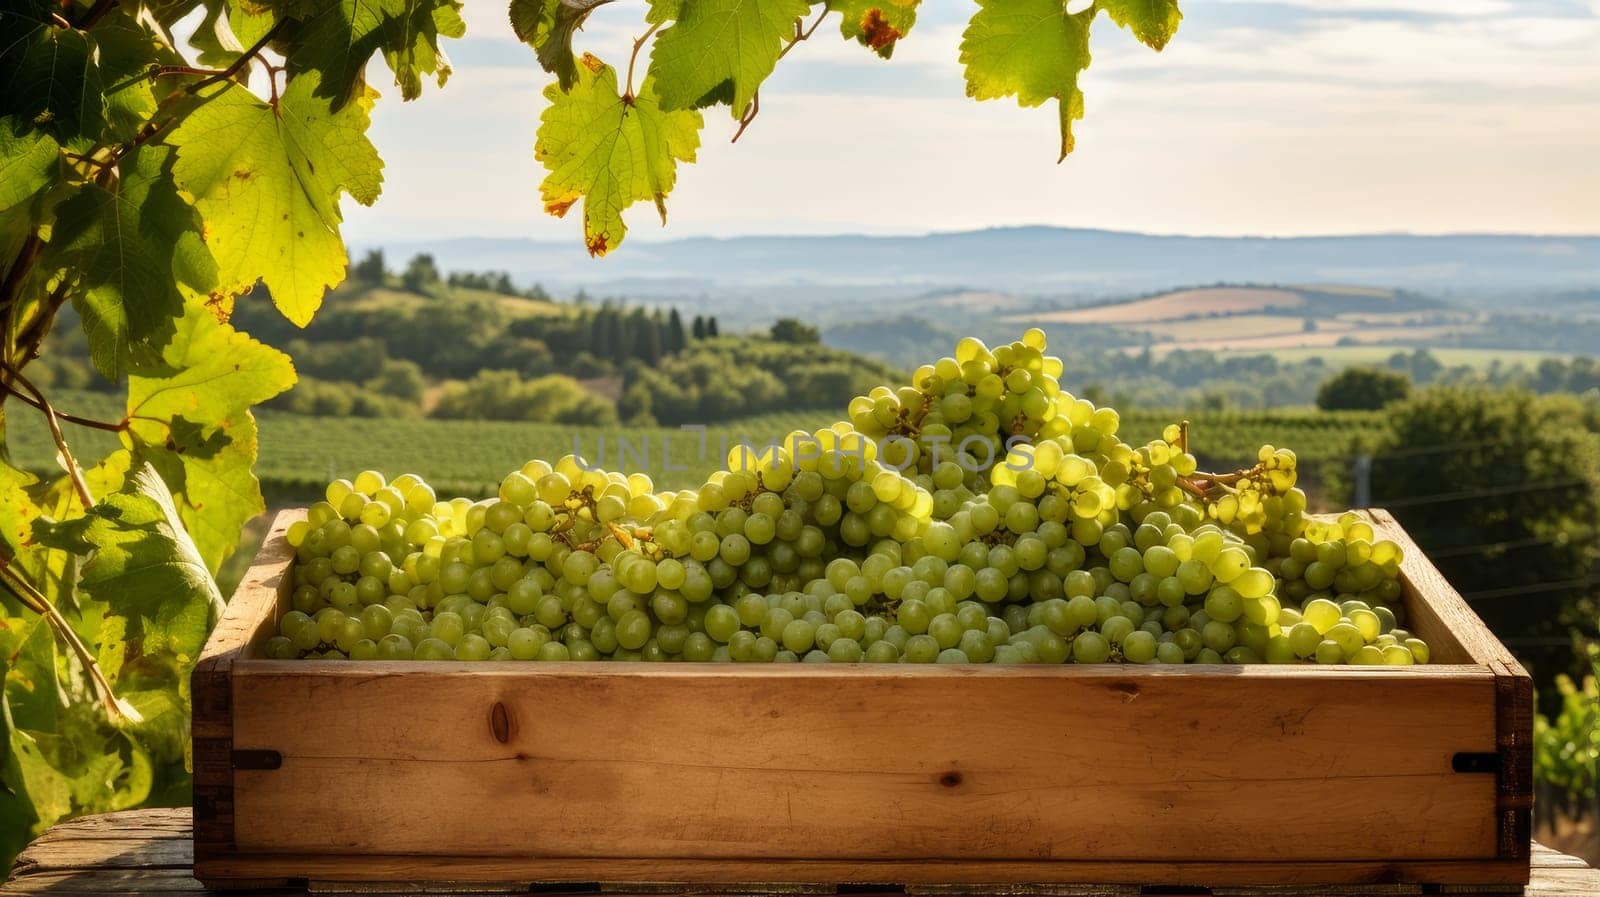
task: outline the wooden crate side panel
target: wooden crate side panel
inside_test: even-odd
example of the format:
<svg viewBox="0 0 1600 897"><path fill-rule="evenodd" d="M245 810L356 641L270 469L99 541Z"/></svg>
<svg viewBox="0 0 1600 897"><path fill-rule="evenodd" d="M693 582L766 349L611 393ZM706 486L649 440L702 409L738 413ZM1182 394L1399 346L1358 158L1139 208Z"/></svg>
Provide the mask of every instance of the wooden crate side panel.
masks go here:
<svg viewBox="0 0 1600 897"><path fill-rule="evenodd" d="M1467 668L1332 671L1218 667L1209 670L794 668L786 672L668 666L649 670L550 665L291 664L252 660L235 666L235 748L278 751L281 769L234 771L237 845L246 852L667 858L1121 860L1493 859L1497 854L1496 776L1451 771L1454 754L1495 751L1495 683L1489 672Z"/></svg>
<svg viewBox="0 0 1600 897"><path fill-rule="evenodd" d="M1496 675L1497 747L1500 761L1497 773L1498 842L1500 855L1505 859L1526 860L1529 856L1532 830L1533 770L1532 723L1534 710L1531 677L1519 667L1514 669L1497 660L1492 666Z"/></svg>
<svg viewBox="0 0 1600 897"><path fill-rule="evenodd" d="M282 599L282 585L293 554L284 536L289 524L304 517L303 510L282 511L275 517L256 557L235 591L223 615L209 637L191 676L194 832L196 856L229 852L234 847L232 670L234 662L269 637Z"/></svg>
<svg viewBox="0 0 1600 897"><path fill-rule="evenodd" d="M1434 647L1434 659L1449 662L1471 662L1484 665L1496 676L1496 703L1498 852L1507 860L1526 860L1530 839L1533 796L1532 773L1532 685L1530 676L1389 512L1377 508L1368 513L1377 528L1400 545L1405 555L1402 568L1413 629Z"/></svg>
<svg viewBox="0 0 1600 897"><path fill-rule="evenodd" d="M1376 529L1400 546L1404 554L1401 571L1406 589L1407 607L1413 631L1429 643L1436 662L1489 664L1499 661L1509 669L1526 675L1513 655L1499 641L1457 591L1432 563L1391 513L1382 509L1373 509L1367 512Z"/></svg>

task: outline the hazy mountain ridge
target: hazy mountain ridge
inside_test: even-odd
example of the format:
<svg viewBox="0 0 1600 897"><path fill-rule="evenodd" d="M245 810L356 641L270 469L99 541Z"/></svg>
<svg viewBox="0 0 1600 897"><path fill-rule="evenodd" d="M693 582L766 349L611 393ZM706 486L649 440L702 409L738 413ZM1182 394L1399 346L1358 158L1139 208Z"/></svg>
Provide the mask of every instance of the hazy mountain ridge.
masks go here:
<svg viewBox="0 0 1600 897"><path fill-rule="evenodd" d="M1085 300L1185 284L1228 283L1352 283L1427 291L1490 304L1507 295L1583 290L1600 283L1600 236L1476 235L1368 235L1300 237L1192 237L1049 227L1017 227L919 236L761 236L633 241L603 260L590 260L568 244L493 237L355 245L355 252L381 244L392 257L432 251L443 269L507 269L517 281L642 298L703 297L713 302L732 299L745 308L800 299L817 308L869 298L908 298L927 291L962 287Z"/></svg>

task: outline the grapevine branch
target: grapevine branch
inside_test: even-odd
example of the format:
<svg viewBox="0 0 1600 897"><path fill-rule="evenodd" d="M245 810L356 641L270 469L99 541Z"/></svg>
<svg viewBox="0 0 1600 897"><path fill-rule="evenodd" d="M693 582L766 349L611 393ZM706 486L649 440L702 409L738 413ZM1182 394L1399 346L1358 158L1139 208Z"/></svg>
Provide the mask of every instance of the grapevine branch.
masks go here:
<svg viewBox="0 0 1600 897"><path fill-rule="evenodd" d="M88 418L57 411L55 415L57 419L82 427L112 432L123 432L129 428L129 419L118 422L112 422ZM46 405L0 378L0 390L41 411L46 411Z"/></svg>
<svg viewBox="0 0 1600 897"><path fill-rule="evenodd" d="M20 352L14 352L13 364L18 367L29 362L39 354L39 347L51 328L58 312L67 299L67 282L62 282L46 298L43 310L18 337L16 348L20 348Z"/></svg>
<svg viewBox="0 0 1600 897"><path fill-rule="evenodd" d="M121 157L155 137L169 122L159 119L176 97L196 94L205 87L234 76L254 60L281 31L289 20L281 20L227 67L221 70L189 69L185 67L167 67L155 69L153 76L165 74L203 74L207 75L180 93L172 94L162 101L155 113L130 140L113 148L109 159L100 165L102 175L110 171ZM44 310L17 339L16 344L5 346L5 361L14 371L37 355L39 345L49 332L56 314L67 299L67 283L62 283L47 297ZM34 231L24 241L0 286L0 310L9 322L14 322L22 285L42 251L44 243ZM86 28L117 5L118 0L99 0L90 9L79 27ZM278 95L274 68L268 63L269 78L272 82L272 99L275 103ZM7 335L12 331L8 322Z"/></svg>
<svg viewBox="0 0 1600 897"><path fill-rule="evenodd" d="M212 84L232 78L256 58L279 33L290 20L281 19L228 67L210 74L187 89L188 94L194 94Z"/></svg>
<svg viewBox="0 0 1600 897"><path fill-rule="evenodd" d="M77 23L76 27L81 30L87 30L118 5L119 0L98 0L86 11L82 19Z"/></svg>
<svg viewBox="0 0 1600 897"><path fill-rule="evenodd" d="M67 644L80 661L89 677L92 685L108 715L135 723L142 721L142 716L130 705L116 697L112 686L90 650L52 602L13 568L7 558L0 554L0 579L25 607L44 618L62 641Z"/></svg>
<svg viewBox="0 0 1600 897"><path fill-rule="evenodd" d="M43 411L58 451L76 492L85 509L94 506L94 500L83 477L81 469L71 453L61 430L57 414L40 390L17 369L8 363L3 366L6 378L23 387L35 401L29 403ZM16 388L12 385L7 383L7 390L11 391Z"/></svg>

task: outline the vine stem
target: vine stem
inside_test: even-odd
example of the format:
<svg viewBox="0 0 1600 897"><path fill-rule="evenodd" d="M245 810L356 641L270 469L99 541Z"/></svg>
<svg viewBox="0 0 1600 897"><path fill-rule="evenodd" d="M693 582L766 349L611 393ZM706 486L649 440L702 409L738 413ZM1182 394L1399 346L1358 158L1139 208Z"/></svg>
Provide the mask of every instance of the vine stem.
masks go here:
<svg viewBox="0 0 1600 897"><path fill-rule="evenodd" d="M808 27L802 25L802 20L797 17L794 23L794 36L780 51L776 59L780 60L790 52L795 46L811 37L831 10L825 7ZM751 101L739 120L738 127L729 142L735 144L759 114L759 91L752 94Z"/></svg>
<svg viewBox="0 0 1600 897"><path fill-rule="evenodd" d="M231 78L244 68L264 50L290 20L281 18L277 23L227 67L214 73L190 86L187 92L193 94L214 83Z"/></svg>
<svg viewBox="0 0 1600 897"><path fill-rule="evenodd" d="M4 368L7 378L20 385L30 393L47 420L54 441L77 494L85 509L93 507L94 501L80 468L69 448L62 432L56 412L39 389L17 369L9 364L5 364ZM8 391L15 389L7 383Z"/></svg>
<svg viewBox="0 0 1600 897"><path fill-rule="evenodd" d="M44 248L44 242L35 231L30 230L4 280L0 285L0 305L9 311L15 308L22 284L33 263Z"/></svg>
<svg viewBox="0 0 1600 897"><path fill-rule="evenodd" d="M95 24L106 14L118 5L119 0L98 0L87 10L83 18L76 26L79 30L87 30Z"/></svg>
<svg viewBox="0 0 1600 897"><path fill-rule="evenodd" d="M636 61L640 51L660 27L660 22L654 24L641 36L634 40L628 66L626 80L626 91L622 97L630 106L635 96L633 89L633 79Z"/></svg>
<svg viewBox="0 0 1600 897"><path fill-rule="evenodd" d="M759 112L759 91L752 94L751 102L745 113L741 118L738 126L729 143L736 143L740 137L755 119Z"/></svg>
<svg viewBox="0 0 1600 897"><path fill-rule="evenodd" d="M129 420L125 419L119 422L112 422L88 418L57 411L54 415L60 420L82 427L112 432L125 432L129 427ZM0 379L0 390L41 411L46 411L46 406L28 394Z"/></svg>
<svg viewBox="0 0 1600 897"><path fill-rule="evenodd" d="M778 57L779 61L792 49L801 42L809 39L831 10L825 7L809 27L803 29L798 18L795 22L795 37L779 51Z"/></svg>
<svg viewBox="0 0 1600 897"><path fill-rule="evenodd" d="M8 559L0 554L0 577L26 608L42 616L79 659L90 679L92 685L108 714L135 723L142 721L142 717L135 708L115 696L113 688L91 651L51 601L12 567Z"/></svg>
<svg viewBox="0 0 1600 897"><path fill-rule="evenodd" d="M215 71L202 69L175 71L178 67L168 67L154 71L154 78L165 74L209 74L180 93L175 93L162 101L153 117L127 142L114 147L110 158L101 165L102 174L107 173L128 152L154 138L167 123L156 119L175 96L192 95L209 85L234 76L260 54L289 20L280 21L225 69ZM18 291L42 249L43 242L36 233L30 233L23 243L0 288L0 311L9 321L14 318ZM4 347L7 354L2 360L12 365L13 372L34 357L66 295L65 283L50 294L45 312L30 326L30 330L18 343L25 348L18 354L11 346ZM97 0L78 27L86 28L119 4L117 0ZM276 105L277 83L269 64L269 76L272 80L272 99Z"/></svg>

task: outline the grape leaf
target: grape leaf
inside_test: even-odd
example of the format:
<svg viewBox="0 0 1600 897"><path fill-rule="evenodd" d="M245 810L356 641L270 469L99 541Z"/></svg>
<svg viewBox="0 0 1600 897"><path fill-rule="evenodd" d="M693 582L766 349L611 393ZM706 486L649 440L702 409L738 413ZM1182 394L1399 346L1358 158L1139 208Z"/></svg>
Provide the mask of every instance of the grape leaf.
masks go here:
<svg viewBox="0 0 1600 897"><path fill-rule="evenodd" d="M235 84L217 84L202 91L204 99L166 138L179 151L173 174L179 186L194 197L205 224L206 241L217 260L221 292L231 295L250 288L258 279L267 282L274 303L292 322L304 327L320 305L326 289L343 280L347 260L340 233L339 195L345 191L367 206L375 201L382 187L382 163L366 134L373 94L369 92L335 112L317 93L317 75L311 71L291 80L276 108Z"/></svg>
<svg viewBox="0 0 1600 897"><path fill-rule="evenodd" d="M197 51L193 61L202 67L223 68L235 61L245 47L232 30L230 20L235 12L223 4L208 4L203 8L204 14L190 34L188 44Z"/></svg>
<svg viewBox="0 0 1600 897"><path fill-rule="evenodd" d="M38 478L32 473L15 468L0 459L0 554L8 558L17 558L31 537L33 521L39 518L41 512L26 490L38 483Z"/></svg>
<svg viewBox="0 0 1600 897"><path fill-rule="evenodd" d="M200 217L180 194L168 173L174 153L167 147L147 144L121 159L118 178L89 184L60 205L47 259L56 271L78 275L71 296L82 319L94 365L109 379L119 379L137 348L160 349L174 332L174 320L183 313L185 290L204 295L217 284L216 264L200 236Z"/></svg>
<svg viewBox="0 0 1600 897"><path fill-rule="evenodd" d="M1068 13L1062 0L979 0L979 9L964 32L960 50L960 62L964 65L968 95L981 101L1015 95L1023 107L1037 106L1054 97L1060 104L1061 145L1059 158L1064 159L1074 146L1072 122L1083 117L1083 100L1077 77L1089 66L1089 27L1096 10L1092 5L1080 13Z"/></svg>
<svg viewBox="0 0 1600 897"><path fill-rule="evenodd" d="M160 65L183 65L187 62L126 5L111 9L94 27L93 36L99 51L98 64L105 87L106 112L109 128L106 142L121 142L132 138L155 114L159 97L158 90L165 91L160 80L150 77L150 67Z"/></svg>
<svg viewBox="0 0 1600 897"><path fill-rule="evenodd" d="M845 39L854 40L871 49L885 59L890 58L898 40L906 35L915 23L919 0L828 0L828 9L841 13L840 32Z"/></svg>
<svg viewBox="0 0 1600 897"><path fill-rule="evenodd" d="M163 682L182 690L211 625L223 610L223 599L206 562L183 525L166 484L149 464L137 464L130 472L122 491L104 495L83 517L36 528L36 538L54 548L90 556L78 585L89 599L104 605L106 613L124 619L126 652L121 665L121 678L142 683Z"/></svg>
<svg viewBox="0 0 1600 897"><path fill-rule="evenodd" d="M511 0L509 7L510 22L517 37L534 48L539 62L545 71L556 75L562 90L569 90L577 77L577 65L572 50L573 34L593 10L612 0Z"/></svg>
<svg viewBox="0 0 1600 897"><path fill-rule="evenodd" d="M405 100L420 96L423 75L433 75L441 87L452 72L447 58L439 46L439 37L460 38L465 31L458 0L343 0L322 4L287 0L278 4L283 14L300 22L294 50L287 58L291 78L309 71L320 72L319 95L333 99L335 109L366 96L361 87L366 66L373 55L381 51Z"/></svg>
<svg viewBox="0 0 1600 897"><path fill-rule="evenodd" d="M653 200L664 223L666 218L665 197L675 183L677 161L694 162L702 116L694 110L663 111L655 94L653 79L647 77L636 97L628 99L619 94L616 71L586 53L578 67L578 78L568 93L554 83L546 88L545 97L551 102L542 115L534 154L550 172L540 186L546 212L560 217L582 199L585 243L591 256L602 256L620 243L627 230L620 213L637 201Z"/></svg>
<svg viewBox="0 0 1600 897"><path fill-rule="evenodd" d="M661 31L653 43L650 60L650 74L654 79L662 110L701 108L716 102L729 102L735 119L741 116L764 79L773 71L784 44L794 39L797 20L809 11L808 0L682 0L673 24Z"/></svg>
<svg viewBox="0 0 1600 897"><path fill-rule="evenodd" d="M5 820L7 824L0 827L0 864L9 869L11 859L35 836L40 825L38 805L27 789L15 743L18 737L13 725L8 701L3 687L8 680L9 657L11 652L0 652L0 820Z"/></svg>
<svg viewBox="0 0 1600 897"><path fill-rule="evenodd" d="M159 470L178 497L179 512L209 569L214 571L236 546L242 524L265 509L258 482L251 470L257 457L257 428L249 409L289 388L295 381L294 367L286 355L217 320L207 307L190 301L160 364L134 364L128 376L128 416L131 424L125 440L137 461L147 461Z"/></svg>
<svg viewBox="0 0 1600 897"><path fill-rule="evenodd" d="M85 32L55 26L17 10L0 11L0 116L14 115L40 126L63 142L74 137L95 137L106 125L103 86L93 41Z"/></svg>
<svg viewBox="0 0 1600 897"><path fill-rule="evenodd" d="M1158 51L1162 49L1176 32L1182 17L1177 0L1098 0L1097 7L1104 10L1116 24L1131 31L1141 42Z"/></svg>
<svg viewBox="0 0 1600 897"><path fill-rule="evenodd" d="M32 197L50 182L59 160L59 147L53 138L41 130L33 130L16 118L2 118L0 122L0 213L4 213Z"/></svg>

